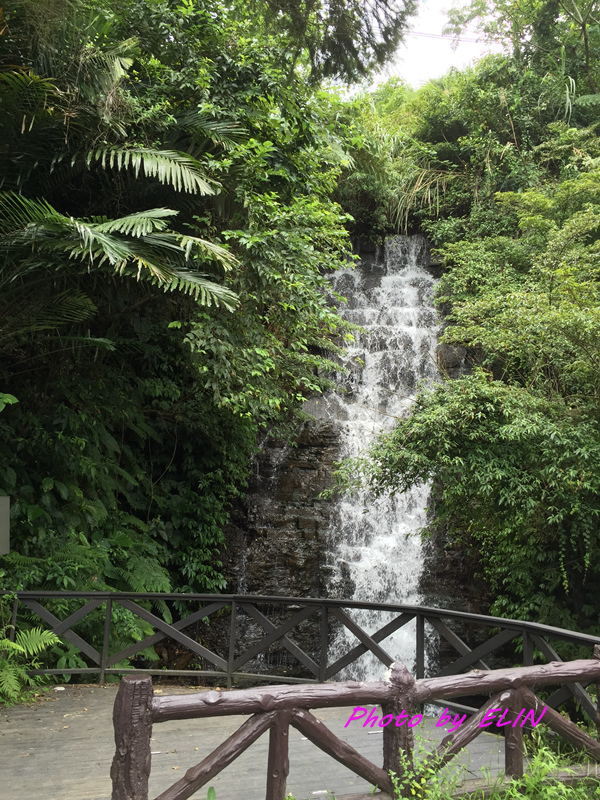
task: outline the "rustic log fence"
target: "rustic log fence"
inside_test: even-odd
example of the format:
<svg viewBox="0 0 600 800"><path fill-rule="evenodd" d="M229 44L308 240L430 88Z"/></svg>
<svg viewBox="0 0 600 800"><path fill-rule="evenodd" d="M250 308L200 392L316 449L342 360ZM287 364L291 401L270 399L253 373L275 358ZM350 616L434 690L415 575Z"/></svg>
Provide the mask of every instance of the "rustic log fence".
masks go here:
<svg viewBox="0 0 600 800"><path fill-rule="evenodd" d="M393 663L396 655L385 648L385 639L411 622L415 631L414 671L417 679L425 677L426 639L436 634L458 657L437 672L438 677L457 674L473 667L489 670L491 660L510 644L513 663L516 659L514 645L522 645L522 665L531 666L535 660L560 661L555 645L558 640L592 651L600 638L540 624L443 609L382 603L364 603L332 599L221 595L96 592L22 592L14 594L9 631L11 638L21 624L44 624L62 639L75 647L89 666L33 670L32 674L98 675L102 684L108 675L121 675L132 671L149 675L198 677L216 679L229 689L236 680L288 683L324 682L333 679L368 651L386 668ZM201 662L201 667L194 669L158 669L121 665L129 659L135 659L143 649L171 640ZM155 632L124 647L111 647L116 615L121 609L144 621ZM566 682L549 697L547 704L555 709L573 697L592 721L596 719L595 704L580 682ZM294 675L257 670L257 657L270 653L275 644L294 667ZM347 628L356 638L356 643L331 661L327 647L335 626ZM391 619L375 632L369 633L351 617L354 611L389 611ZM205 620L224 629L221 648L198 642L192 630ZM476 626L480 633L489 630L493 635L472 647L459 634L460 626ZM172 624L149 609L166 606L186 609ZM90 644L89 623L92 613L95 628L102 633ZM301 639L301 631L306 624L311 624L311 636ZM243 635L248 623L252 625L251 636ZM297 643L309 639L310 646ZM465 706L472 713L474 706Z"/></svg>
<svg viewBox="0 0 600 800"><path fill-rule="evenodd" d="M484 729L479 725L491 710L506 710L515 727L509 724L505 738L505 772L507 776L523 776L523 728L518 724L521 709L533 710L539 716L545 705L528 687L535 686L582 684L600 681L600 647L596 647L593 659L491 671L475 670L467 674L415 680L403 664L393 663L381 682L365 683L354 682L309 684L298 686L270 686L253 689L153 697L152 677L139 675L126 676L121 682L114 709L116 751L111 770L113 785L112 800L147 800L151 761L150 742L153 724L173 720L193 719L229 715L251 715L237 731L198 764L190 768L181 779L157 796L154 800L186 800L210 781L268 730L270 735L267 764L266 800L284 800L289 769L288 735L290 724L326 753L384 792L394 794L390 771L397 775L406 796L411 797L407 768L419 779L429 768L441 769ZM490 699L419 764L414 764L411 728L389 724L383 728L383 768L377 766L331 732L310 710L328 707L349 707L373 704L381 705L383 715L397 715L402 710L410 713L421 703L446 701L466 695L491 694ZM550 708L544 713L544 724L600 762L600 744L567 719Z"/></svg>

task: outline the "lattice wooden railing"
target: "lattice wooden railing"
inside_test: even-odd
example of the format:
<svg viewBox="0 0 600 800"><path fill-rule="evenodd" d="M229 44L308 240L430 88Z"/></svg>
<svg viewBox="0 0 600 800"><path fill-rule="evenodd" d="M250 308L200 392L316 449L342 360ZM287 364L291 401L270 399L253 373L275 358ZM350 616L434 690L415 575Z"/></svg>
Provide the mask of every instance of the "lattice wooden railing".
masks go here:
<svg viewBox="0 0 600 800"><path fill-rule="evenodd" d="M387 638L410 623L414 625L415 647L415 676L424 678L426 637L436 634L459 656L436 673L438 677L460 673L473 667L489 669L489 656L494 657L508 647L512 664L516 660L515 645L522 645L522 663L529 667L535 660L561 661L555 648L557 641L563 641L592 650L600 638L534 623L425 607L378 603L365 603L328 599L186 594L151 594L92 592L17 592L12 607L11 636L20 624L41 621L64 640L75 646L89 666L67 669L42 669L34 672L46 674L97 674L103 683L107 674L125 674L129 669L120 665L124 660L133 658L143 650L169 639L201 661L201 677L212 678L229 687L236 678L288 683L323 682L332 679L367 652L388 668L399 655L384 646ZM114 611L125 609L152 627L155 632L140 641L111 649ZM555 709L573 696L589 717L595 721L595 704L579 681L561 686L547 701ZM295 675L257 671L257 657L270 652L275 644ZM333 660L329 660L328 644L335 626L348 628L357 642ZM194 629L202 620L210 620L212 627L221 626L225 632L221 648L196 642ZM357 611L387 611L392 618L376 632L369 633L353 617ZM472 647L458 634L459 626L477 627L480 632L492 630L493 636ZM149 609L158 602L169 605L175 614L175 604L189 610L171 624ZM148 674L198 677L199 669L161 669L140 670ZM104 632L91 643L84 627L91 613L96 615L94 625ZM303 626L311 625L311 635L302 634Z"/></svg>
<svg viewBox="0 0 600 800"><path fill-rule="evenodd" d="M365 683L355 682L263 687L258 689L153 697L152 678L145 676L127 676L122 680L115 703L114 718L116 751L111 770L113 785L112 800L147 800L151 761L150 742L153 724L172 720L193 719L229 715L253 714L239 729L202 761L188 770L182 778L158 796L155 800L187 800L210 781L268 730L270 735L266 779L266 800L284 800L289 769L288 732L291 724L322 750L382 791L393 794L390 770L403 782L407 767L417 774L426 774L428 764L439 770L484 729L480 724L491 709L506 710L516 725L505 727L505 773L510 776L523 776L523 729L518 723L522 709L532 709L539 716L545 705L527 686L583 684L600 681L600 646L593 659L493 671L476 670L464 675L415 680L403 664L394 663L381 682ZM380 704L383 715L398 716L403 709L411 715L418 704L474 694L492 694L488 701L456 731L443 739L439 747L417 765L413 764L412 730L408 727L389 724L383 728L383 768L377 766L331 732L310 710L328 707L347 707ZM551 709L546 709L543 720L551 729L600 762L600 745L568 719ZM410 788L405 784L405 795L411 796Z"/></svg>

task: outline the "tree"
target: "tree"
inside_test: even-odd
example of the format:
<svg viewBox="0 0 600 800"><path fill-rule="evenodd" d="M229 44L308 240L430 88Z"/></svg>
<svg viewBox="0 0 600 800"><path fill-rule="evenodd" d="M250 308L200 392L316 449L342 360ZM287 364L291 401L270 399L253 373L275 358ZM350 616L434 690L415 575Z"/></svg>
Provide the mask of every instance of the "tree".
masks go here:
<svg viewBox="0 0 600 800"><path fill-rule="evenodd" d="M327 298L327 270L349 263L342 210L331 200L341 156L307 88L289 87L285 79L286 43L242 37L228 7L133 0L96 4L57 0L41 15L39 3L18 0L5 15L0 93L4 190L0 204L1 349L0 380L3 394L20 400L2 410L0 441L0 491L12 496L15 551L1 561L3 585L22 588L216 591L225 585L219 554L230 503L243 490L259 426L284 420L298 409L308 392L324 388L335 365L326 353L336 351L347 330ZM126 614L115 630L120 642L141 632Z"/></svg>
<svg viewBox="0 0 600 800"><path fill-rule="evenodd" d="M395 53L406 28L408 19L416 10L416 0L371 0L365 4L351 0L336 0L326 3L321 0L303 0L299 3L288 0L265 0L265 17L272 29L283 32L295 48L292 60L293 65L302 51L306 49L313 82L317 82L324 78L337 78L352 82L362 78L376 68L385 64Z"/></svg>

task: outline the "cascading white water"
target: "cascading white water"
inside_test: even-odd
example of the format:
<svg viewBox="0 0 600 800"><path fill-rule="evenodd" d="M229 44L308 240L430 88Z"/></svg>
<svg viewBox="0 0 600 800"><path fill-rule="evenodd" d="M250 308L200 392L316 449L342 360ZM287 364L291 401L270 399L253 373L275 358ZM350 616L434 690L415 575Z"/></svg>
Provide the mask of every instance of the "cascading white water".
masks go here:
<svg viewBox="0 0 600 800"><path fill-rule="evenodd" d="M318 417L339 420L341 432L343 457L355 456L364 451L381 431L390 429L397 418L406 415L412 404L419 380L434 382L438 377L435 354L438 319L433 306L434 279L424 267L428 262L426 242L422 237L395 237L387 238L382 263L363 263L354 269L341 270L333 276L334 289L349 300L340 310L344 318L366 329L349 349L346 364L350 371L341 381L340 391L327 395L312 409ZM374 500L363 494L339 499L333 512L329 536L329 556L332 573L329 588L330 597L347 595L343 586L353 585L353 600L418 604L420 599L418 588L423 559L419 532L425 525L429 487L422 485L405 494ZM405 662L410 669L414 664L414 625L407 625L381 643L394 658ZM368 652L338 677L371 680L381 678L382 665ZM369 633L375 632L392 617L386 612L351 611L350 615ZM358 642L349 631L343 628L332 645L329 654L330 663Z"/></svg>

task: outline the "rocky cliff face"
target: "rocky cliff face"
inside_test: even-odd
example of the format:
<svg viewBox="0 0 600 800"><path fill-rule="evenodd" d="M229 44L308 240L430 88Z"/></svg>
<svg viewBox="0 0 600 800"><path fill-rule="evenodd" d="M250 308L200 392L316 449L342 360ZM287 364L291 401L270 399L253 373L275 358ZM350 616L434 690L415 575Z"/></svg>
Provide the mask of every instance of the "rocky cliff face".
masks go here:
<svg viewBox="0 0 600 800"><path fill-rule="evenodd" d="M266 440L254 466L254 475L243 503L234 513L227 531L231 592L250 594L317 597L325 595L324 549L326 532L330 522L331 504L318 496L331 484L332 465L339 457L339 441L335 425L325 421L311 420L300 425L293 445L271 438Z"/></svg>

